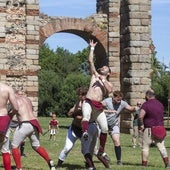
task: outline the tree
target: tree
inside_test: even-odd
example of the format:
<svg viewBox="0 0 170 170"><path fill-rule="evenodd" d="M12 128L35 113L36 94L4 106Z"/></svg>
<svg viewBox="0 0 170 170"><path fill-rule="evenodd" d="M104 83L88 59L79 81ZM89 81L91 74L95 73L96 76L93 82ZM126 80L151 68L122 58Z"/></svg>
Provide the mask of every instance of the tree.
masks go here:
<svg viewBox="0 0 170 170"><path fill-rule="evenodd" d="M78 87L83 86L87 86L89 81L89 77L88 74L84 75L80 72L80 68L82 64L86 60L85 55L87 50L83 50L83 52L78 52L77 54L73 54L69 52L69 51L62 48L57 48L56 51L50 50L48 45L44 44L40 50L39 62L41 67L41 69L39 72L39 99L38 114L42 116L48 115L49 112L53 112L55 111L58 115L59 116L64 116L73 105L75 103L76 97L75 91Z"/></svg>
<svg viewBox="0 0 170 170"><path fill-rule="evenodd" d="M163 64L158 61L156 57L157 51L156 53L155 48L152 48L152 71L153 69L151 76L151 85L155 92L157 99L159 99L164 105L166 110L167 110L168 100L168 96L169 80L169 72L167 71L166 70L167 67Z"/></svg>

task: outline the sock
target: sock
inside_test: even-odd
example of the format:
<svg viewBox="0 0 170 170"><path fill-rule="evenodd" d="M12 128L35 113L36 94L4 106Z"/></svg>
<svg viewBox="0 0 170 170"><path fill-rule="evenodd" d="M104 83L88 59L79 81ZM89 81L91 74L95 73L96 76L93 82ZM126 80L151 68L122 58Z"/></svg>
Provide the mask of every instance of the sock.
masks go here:
<svg viewBox="0 0 170 170"><path fill-rule="evenodd" d="M24 151L25 147L24 148L25 144L25 141L23 141L20 146L21 157L22 156L24 155Z"/></svg>
<svg viewBox="0 0 170 170"><path fill-rule="evenodd" d="M163 159L165 166L169 164L169 158L168 157L164 157Z"/></svg>
<svg viewBox="0 0 170 170"><path fill-rule="evenodd" d="M142 161L142 166L147 166L147 161Z"/></svg>
<svg viewBox="0 0 170 170"><path fill-rule="evenodd" d="M88 153L84 155L84 157L86 161L86 162L88 165L88 167L94 167L94 166L91 154L89 153Z"/></svg>
<svg viewBox="0 0 170 170"><path fill-rule="evenodd" d="M100 141L100 145L99 152L104 152L105 148L105 146L107 138L107 133L100 133L100 138L99 136Z"/></svg>
<svg viewBox="0 0 170 170"><path fill-rule="evenodd" d="M42 157L47 161L48 164L50 160L51 160L47 152L43 147L39 146L35 151Z"/></svg>
<svg viewBox="0 0 170 170"><path fill-rule="evenodd" d="M88 130L88 123L90 122L86 121L82 121L82 131L85 132Z"/></svg>
<svg viewBox="0 0 170 170"><path fill-rule="evenodd" d="M115 146L115 153L117 160L117 161L121 161L121 146Z"/></svg>
<svg viewBox="0 0 170 170"><path fill-rule="evenodd" d="M58 160L57 166L61 166L64 161L63 161L59 159Z"/></svg>
<svg viewBox="0 0 170 170"><path fill-rule="evenodd" d="M21 157L20 153L19 148L13 148L12 151L12 153L16 166L17 169L21 169Z"/></svg>
<svg viewBox="0 0 170 170"><path fill-rule="evenodd" d="M10 154L8 153L2 153L3 163L5 170L11 170L11 161Z"/></svg>

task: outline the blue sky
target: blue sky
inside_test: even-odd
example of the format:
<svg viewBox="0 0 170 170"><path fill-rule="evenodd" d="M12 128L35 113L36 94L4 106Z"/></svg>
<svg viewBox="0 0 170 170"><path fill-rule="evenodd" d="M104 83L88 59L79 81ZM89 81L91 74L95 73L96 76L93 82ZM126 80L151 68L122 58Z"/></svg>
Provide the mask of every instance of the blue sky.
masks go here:
<svg viewBox="0 0 170 170"><path fill-rule="evenodd" d="M152 18L152 25L151 29L152 35L152 39L155 46L157 52L156 56L158 60L162 63L166 64L169 68L170 58L170 52L168 51L170 48L170 0L152 0L152 12L151 10ZM96 0L48 0L50 1L44 0L39 0L40 4L40 10L41 12L49 15L50 16L64 16L81 18L85 18L95 13L96 13ZM50 37L46 40L46 43L48 43L51 49L55 49L58 47L62 47L69 50L71 52L75 53L80 50L87 47L88 45L83 39L77 36L72 34L62 33L56 33L56 34Z"/></svg>

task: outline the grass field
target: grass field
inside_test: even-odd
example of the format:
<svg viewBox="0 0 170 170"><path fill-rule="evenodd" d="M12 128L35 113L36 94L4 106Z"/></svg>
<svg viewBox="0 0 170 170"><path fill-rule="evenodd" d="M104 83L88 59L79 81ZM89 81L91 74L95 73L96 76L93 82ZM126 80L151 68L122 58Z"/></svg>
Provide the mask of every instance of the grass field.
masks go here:
<svg viewBox="0 0 170 170"><path fill-rule="evenodd" d="M110 164L111 166L110 170L145 170L143 169L152 170L158 170L165 169L163 162L159 153L159 152L156 147L152 147L150 150L149 162L149 166L146 168L141 167L141 149L138 147L134 149L131 145L131 135L129 134L121 134L122 157L123 166L120 166L116 165L116 161L113 142L111 140L110 136L108 136L106 146L106 150L105 150L108 154L111 160ZM44 135L46 136L41 136L40 141L42 146L46 148L54 162L57 163L58 157L59 154L65 143L65 138L67 131L68 127L70 124L72 120L71 118L58 118L59 122L59 126L60 128L55 141L49 141L49 134ZM28 138L26 141L25 147L25 151L26 157L22 157L23 170L47 170L49 169L47 163L31 148ZM64 166L58 170L83 170L85 169L84 165L84 159L82 154L81 153L81 147L80 142L78 139L72 151L71 151L63 165ZM50 119L49 117L45 118L38 117L44 132L48 129L48 123ZM95 157L94 158L94 162L97 169L98 170L103 170L105 169L102 163ZM170 133L168 130L167 132L167 136L165 142L165 144L168 150L169 156L170 154ZM12 165L15 165L13 161L12 159ZM3 170L2 165L0 169L1 170Z"/></svg>

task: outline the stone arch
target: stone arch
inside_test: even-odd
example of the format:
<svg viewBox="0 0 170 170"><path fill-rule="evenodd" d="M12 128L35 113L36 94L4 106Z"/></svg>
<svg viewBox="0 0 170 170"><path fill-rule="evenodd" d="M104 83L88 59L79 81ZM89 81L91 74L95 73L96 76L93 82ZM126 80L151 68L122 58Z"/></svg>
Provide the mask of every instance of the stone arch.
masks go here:
<svg viewBox="0 0 170 170"><path fill-rule="evenodd" d="M82 38L86 41L90 38L92 38L99 42L96 48L95 52L97 59L97 65L107 63L110 67L112 72L110 79L114 86L114 90L121 90L124 94L125 98L131 105L135 105L137 100L143 100L144 96L144 91L150 87L151 83L150 72L151 74L151 52L150 48L151 40L151 18L150 14L151 8L151 0L139 2L138 1L96 0L96 11L97 13L84 19L63 17L50 17L46 15L40 14L39 7L39 1L13 0L9 0L0 2L0 23L1 27L0 32L0 80L9 84L23 89L31 99L35 113L37 114L38 110L38 70L40 69L39 64L39 49L43 42L50 36L58 32L64 32L74 34ZM129 132L131 124L131 118L125 116L129 114L125 114L122 118L121 125L126 132Z"/></svg>
<svg viewBox="0 0 170 170"><path fill-rule="evenodd" d="M107 55L107 33L106 31L101 29L96 23L91 21L92 20L88 18L86 19L77 18L61 17L50 18L49 22L44 25L40 27L40 46L43 44L46 39L56 33L62 32L65 33L70 33L78 36L85 40L88 44L89 40L89 39L93 39L98 42L98 45L95 51L95 53L97 57L97 66L100 67L101 63L104 64L102 63L108 64Z"/></svg>

